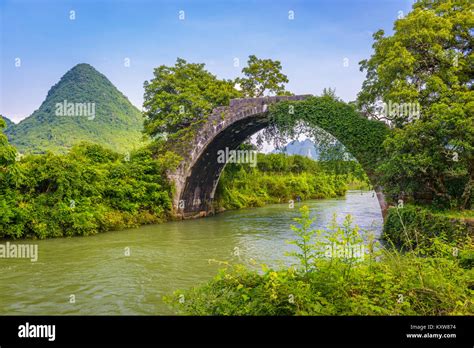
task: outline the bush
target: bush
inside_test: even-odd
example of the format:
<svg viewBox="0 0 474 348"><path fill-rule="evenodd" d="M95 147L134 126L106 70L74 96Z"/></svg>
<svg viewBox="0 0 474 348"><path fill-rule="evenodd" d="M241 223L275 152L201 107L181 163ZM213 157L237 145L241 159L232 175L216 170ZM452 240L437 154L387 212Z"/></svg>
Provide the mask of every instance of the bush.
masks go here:
<svg viewBox="0 0 474 348"><path fill-rule="evenodd" d="M84 143L75 147L66 155L57 155L49 153L44 155L31 155L14 164L17 171L15 181L11 180L6 187L0 188L3 192L0 201L0 238L42 238L94 234L110 230L134 227L147 223L155 223L166 220L171 211L171 188L166 179L165 170L176 161L167 156L153 160L151 152L146 149L139 150L126 157L97 145Z"/></svg>
<svg viewBox="0 0 474 348"><path fill-rule="evenodd" d="M406 205L402 208L393 207L388 210L383 231L383 239L389 243L404 250L409 250L418 246L426 246L430 244L433 237L438 237L454 246L457 244L464 243L466 239L472 232L472 227L468 223L456 218L452 218L419 206L410 205Z"/></svg>

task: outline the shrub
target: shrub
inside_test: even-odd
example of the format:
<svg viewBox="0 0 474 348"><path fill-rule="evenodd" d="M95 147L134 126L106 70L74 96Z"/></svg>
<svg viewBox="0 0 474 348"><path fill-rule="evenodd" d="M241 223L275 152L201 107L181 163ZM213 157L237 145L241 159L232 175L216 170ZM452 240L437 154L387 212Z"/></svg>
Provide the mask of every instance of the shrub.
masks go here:
<svg viewBox="0 0 474 348"><path fill-rule="evenodd" d="M165 170L176 162L176 158L166 154L161 158L153 159L150 151L142 148L126 157L97 145L84 143L74 147L67 155L57 155L49 153L44 155L31 155L14 164L17 171L15 181L11 180L5 188L0 188L0 238L41 238L82 235L89 235L114 229L134 227L147 223L155 223L166 220L171 210L171 188L166 179Z"/></svg>
<svg viewBox="0 0 474 348"><path fill-rule="evenodd" d="M438 237L454 246L459 243L463 243L472 231L472 227L468 223L461 220L430 211L429 209L418 206L410 205L406 205L402 208L393 207L389 209L384 226L383 233L383 239L397 247L406 250L417 247L419 245L424 246L429 245L433 237Z"/></svg>

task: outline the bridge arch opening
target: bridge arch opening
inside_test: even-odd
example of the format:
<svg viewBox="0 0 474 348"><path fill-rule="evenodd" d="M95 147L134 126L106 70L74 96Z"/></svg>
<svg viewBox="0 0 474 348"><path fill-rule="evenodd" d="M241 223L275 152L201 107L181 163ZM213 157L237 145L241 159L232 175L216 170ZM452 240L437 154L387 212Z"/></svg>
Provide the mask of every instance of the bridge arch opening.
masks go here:
<svg viewBox="0 0 474 348"><path fill-rule="evenodd" d="M175 215L185 218L204 216L214 213L214 200L218 182L226 163L219 159L219 155L224 151L236 150L246 139L260 131L266 129L267 134L279 134L283 137L294 137L302 124L309 130L319 128L336 138L361 165L375 190L383 215L387 208L382 188L379 184L376 171L378 164L383 157L382 143L389 131L384 123L377 121L369 120L361 115L349 104L326 97L306 96L250 98L232 100L229 106L216 108L188 146L187 153L181 153L184 159L176 170L168 175L175 185L173 201Z"/></svg>

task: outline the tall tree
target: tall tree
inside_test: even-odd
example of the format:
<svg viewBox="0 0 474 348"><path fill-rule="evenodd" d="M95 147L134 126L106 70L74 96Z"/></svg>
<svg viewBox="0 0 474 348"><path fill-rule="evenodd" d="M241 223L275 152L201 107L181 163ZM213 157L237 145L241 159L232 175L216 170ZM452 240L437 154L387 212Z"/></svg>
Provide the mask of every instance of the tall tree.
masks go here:
<svg viewBox="0 0 474 348"><path fill-rule="evenodd" d="M227 80L221 80L204 69L204 64L187 63L184 59L178 58L175 65L170 67L162 65L154 69L154 78L144 83L145 92L144 99L145 132L153 137L168 133L174 133L206 119L214 107L221 105L228 105L230 99L240 97L241 93L235 89L233 81Z"/></svg>
<svg viewBox="0 0 474 348"><path fill-rule="evenodd" d="M415 3L411 12L395 22L393 35L387 37L382 30L374 34L374 53L370 59L360 62L361 70L368 73L358 96L358 106L362 112L371 117L386 119L394 129L394 135L384 143L389 156L381 168L387 188L395 194L406 194L415 196L420 193L430 193L436 201L446 206L468 208L472 205L474 185L474 97L473 86L474 66L472 29L474 25L473 4L470 0L422 0Z"/></svg>
<svg viewBox="0 0 474 348"><path fill-rule="evenodd" d="M281 72L282 67L280 62L269 59L259 59L254 55L250 55L247 64L249 65L243 68L242 73L246 76L243 78L237 78L235 82L239 84L242 91L246 97L260 97L267 93L272 93L276 95L285 95L290 94L285 89L285 83L288 83L288 77Z"/></svg>

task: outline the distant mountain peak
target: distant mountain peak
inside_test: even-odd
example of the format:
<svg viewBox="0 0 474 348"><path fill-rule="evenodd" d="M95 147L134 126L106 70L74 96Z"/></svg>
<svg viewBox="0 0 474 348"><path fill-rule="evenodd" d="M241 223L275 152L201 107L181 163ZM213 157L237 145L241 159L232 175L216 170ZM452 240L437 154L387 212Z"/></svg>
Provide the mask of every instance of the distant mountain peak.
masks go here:
<svg viewBox="0 0 474 348"><path fill-rule="evenodd" d="M82 77L82 78L86 78L90 76L100 76L106 80L110 83L106 76L101 73L91 65L87 63L79 63L66 72L62 77L60 81L64 79Z"/></svg>
<svg viewBox="0 0 474 348"><path fill-rule="evenodd" d="M69 70L72 71L70 70L81 69L91 69L95 71L97 71L93 66L87 63L79 63L77 64Z"/></svg>
<svg viewBox="0 0 474 348"><path fill-rule="evenodd" d="M280 150L272 151L275 153L284 153L290 155L299 155L311 158L315 160L319 159L319 152L315 144L311 141L312 140L308 138L302 141L294 140L290 142Z"/></svg>

